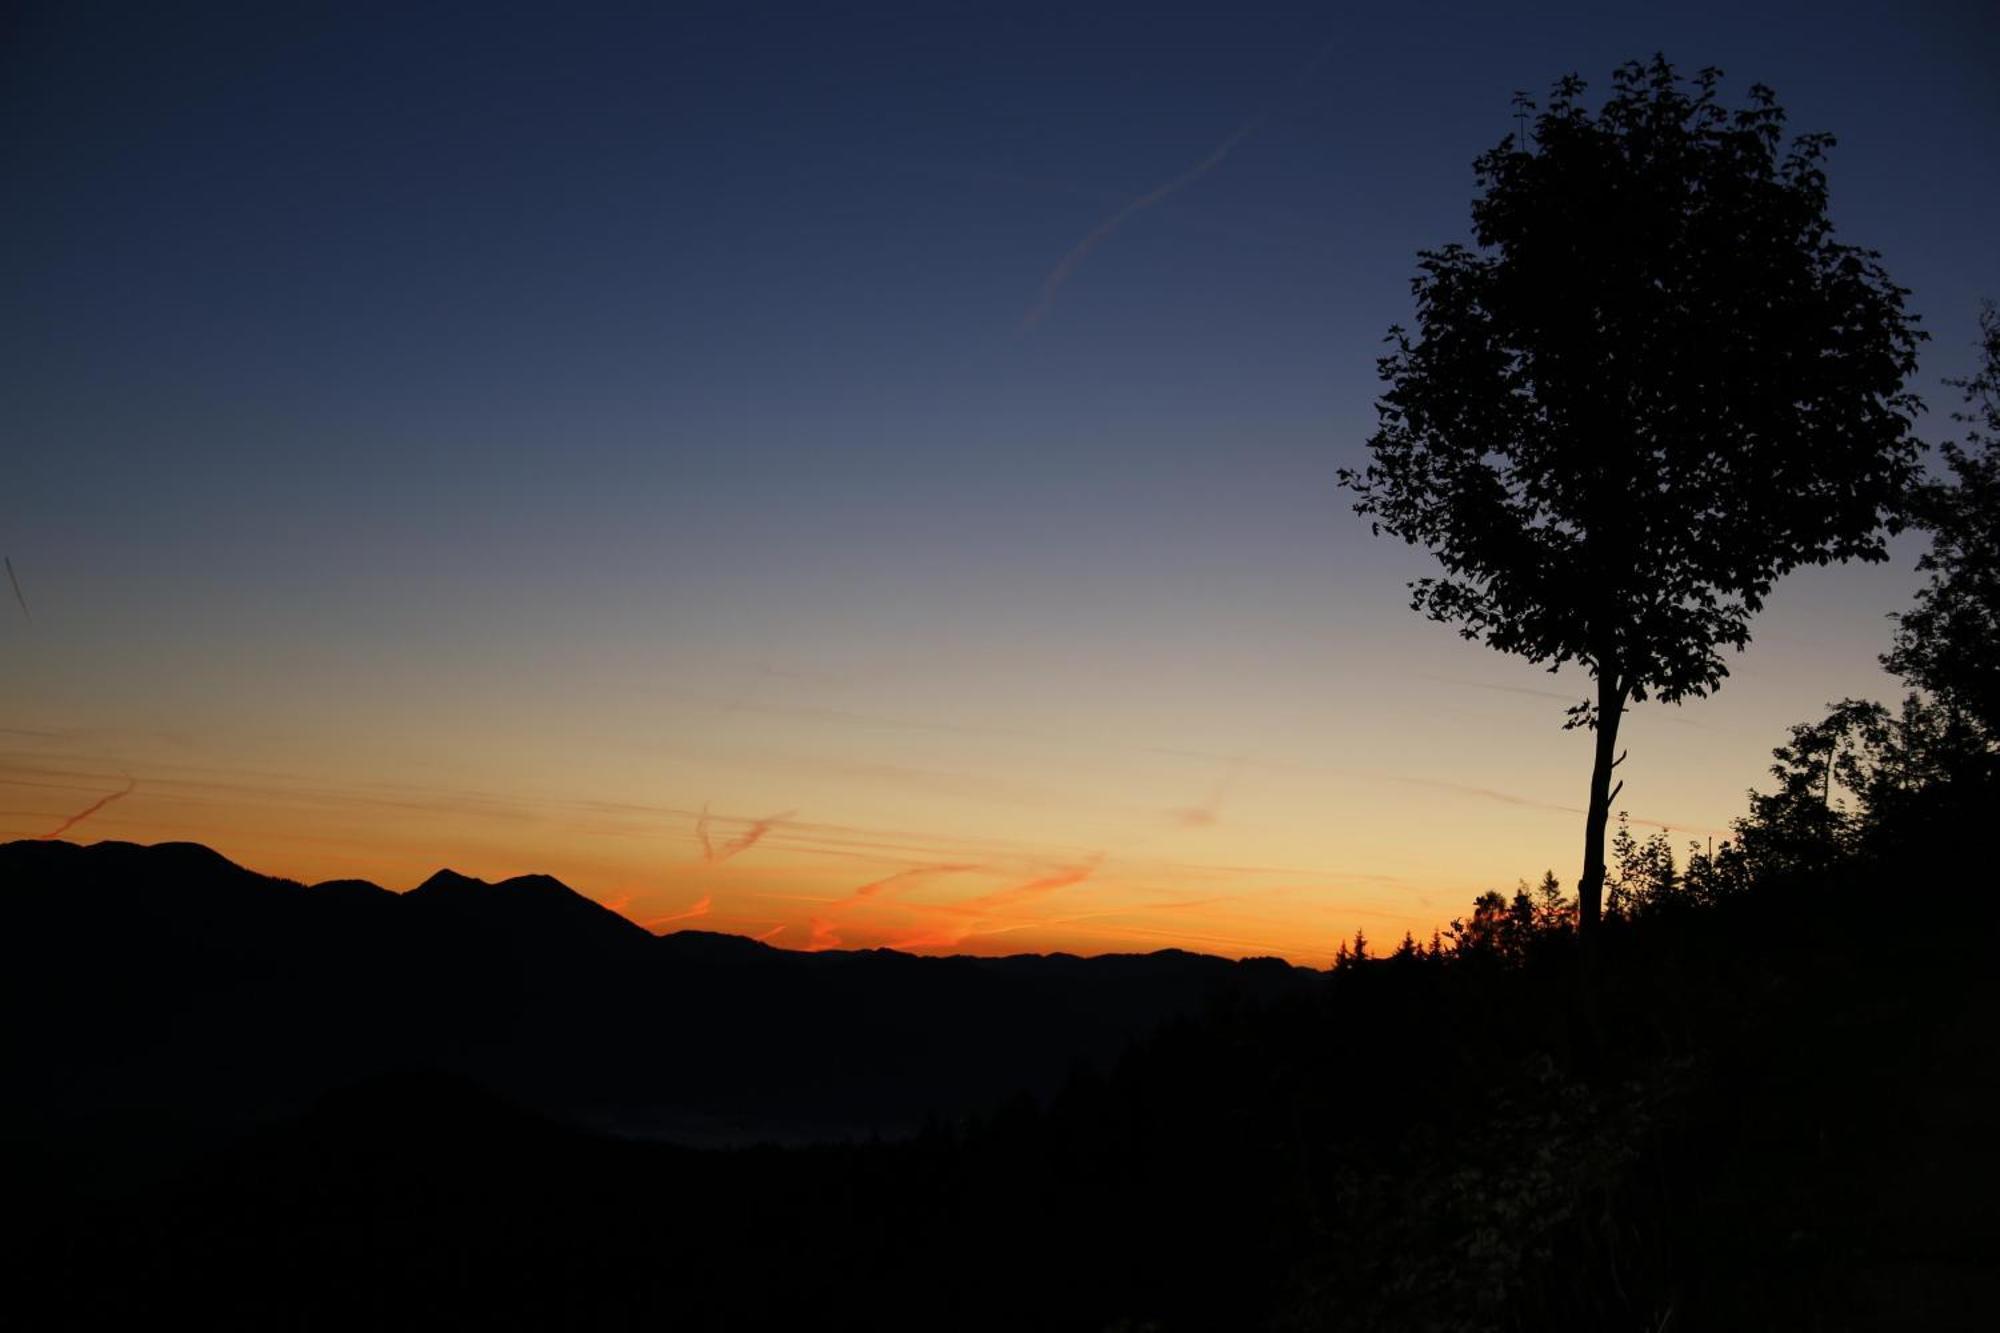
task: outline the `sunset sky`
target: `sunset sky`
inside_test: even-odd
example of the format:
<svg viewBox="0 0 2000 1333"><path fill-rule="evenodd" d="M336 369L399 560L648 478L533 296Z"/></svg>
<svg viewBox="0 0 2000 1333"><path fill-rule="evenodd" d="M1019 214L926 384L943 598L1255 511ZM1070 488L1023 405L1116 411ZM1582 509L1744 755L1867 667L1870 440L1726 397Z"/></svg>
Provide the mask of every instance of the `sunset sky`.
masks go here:
<svg viewBox="0 0 2000 1333"><path fill-rule="evenodd" d="M1947 376L1968 372L1980 299L2000 298L2000 25L1990 4L1585 7L1539 19L1468 6L982 6L629 6L41 5L1 26L0 545L18 580L0 614L0 837L202 841L252 868L305 880L358 876L406 889L441 865L490 878L541 870L659 930L698 925L801 947L1097 952L1176 947L1323 962L1357 927L1383 943L1459 915L1479 890L1578 867L1590 741L1559 726L1582 682L1503 657L1409 613L1404 585L1430 563L1353 516L1333 474L1365 456L1384 329L1408 318L1415 250L1467 236L1473 158L1511 131L1510 94L1654 53L1775 87L1795 129L1834 131L1830 186L1841 238L1875 247L1925 319L1926 437L1949 437ZM1783 582L1715 699L1630 715L1624 809L1681 841L1724 834L1787 728L1839 697L1893 692L1875 660L1918 579L1908 538L1891 565L1812 571Z"/></svg>

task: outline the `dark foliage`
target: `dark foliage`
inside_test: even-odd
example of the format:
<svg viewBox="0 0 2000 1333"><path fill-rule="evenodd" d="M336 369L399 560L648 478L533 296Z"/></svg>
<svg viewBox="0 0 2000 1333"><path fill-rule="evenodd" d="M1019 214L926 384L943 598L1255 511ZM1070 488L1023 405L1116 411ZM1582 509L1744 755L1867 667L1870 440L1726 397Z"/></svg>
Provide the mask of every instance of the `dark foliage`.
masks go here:
<svg viewBox="0 0 2000 1333"><path fill-rule="evenodd" d="M1875 701L1848 699L1831 704L1821 721L1792 726L1789 743L1774 749L1773 792L1751 791L1749 813L1738 823L1732 873L1738 878L1802 880L1860 864L1889 870L1902 849L1952 841L2000 808L2000 575L2000 318L1990 306L1982 313L1982 368L1963 384L1967 407L1954 417L1970 427L1964 443L1946 443L1941 450L1951 480L1930 480L1915 490L1911 508L1933 541L1917 567L1931 575L1911 611L1898 616L1894 644L1881 661L1913 687L1896 710Z"/></svg>
<svg viewBox="0 0 2000 1333"><path fill-rule="evenodd" d="M125 1140L178 1134L193 1144L297 1113L334 1087L407 1068L452 1071L552 1116L635 1134L712 1144L910 1132L930 1113L961 1115L1018 1092L1051 1093L1077 1064L1108 1060L1133 1037L1222 993L1273 995L1311 983L1313 973L1269 959L1239 963L1176 951L1108 957L925 958L883 950L802 954L702 931L656 937L543 875L491 884L443 871L405 895L353 880L313 887L257 875L199 846L19 842L0 847L0 1002L25 1020L0 1031L0 1047L17 1087L7 1110L57 1143L81 1137L98 1153Z"/></svg>
<svg viewBox="0 0 2000 1333"><path fill-rule="evenodd" d="M1918 567L1932 575L1912 610L1900 616L1894 645L1883 664L1932 697L1948 713L1947 725L1964 730L1964 739L1992 754L2000 749L2000 312L1989 305L1981 314L1981 368L1961 385L1966 403L1953 417L1968 428L1964 442L1946 442L1940 449L1952 480L1921 487L1914 512L1933 542Z"/></svg>
<svg viewBox="0 0 2000 1333"><path fill-rule="evenodd" d="M1920 336L1875 254L1833 239L1823 161L1832 138L1811 133L1784 144L1782 109L1761 85L1739 111L1721 106L1715 70L1683 81L1663 58L1620 68L1606 104L1593 115L1575 76L1558 83L1529 144L1511 139L1478 158L1473 245L1421 252L1416 334L1393 330L1370 465L1341 475L1374 525L1436 554L1444 573L1412 584L1412 607L1496 648L1554 667L1576 660L1591 670L1598 690L1571 718L1598 728L1579 907L1586 931L1597 918L1617 721L1629 699L1675 701L1712 692L1728 672L1719 649L1747 644L1750 620L1777 577L1805 563L1884 558L1883 533L1915 471L1914 398L1904 387Z"/></svg>
<svg viewBox="0 0 2000 1333"><path fill-rule="evenodd" d="M1775 882L1701 901L1679 875L1606 924L1605 1041L1586 1058L1570 1005L1578 954L1554 886L1489 897L1440 944L1356 959L1290 998L1232 1000L1171 1024L1104 1069L1080 1071L1052 1100L1022 1099L902 1142L696 1151L598 1136L513 1107L463 1076L419 1073L373 1078L157 1180L79 1190L46 1170L14 1170L11 1308L37 1326L132 1326L192 1315L202 1327L977 1328L1118 1329L1927 1328L1976 1326L2000 1240L1995 1148L1996 978L1987 961L1997 904L1985 893L1943 894L1955 929L1886 908L1877 877L1844 865L1809 883ZM1950 885L1941 845L1907 859L1908 884ZM1646 874L1643 846L1621 870Z"/></svg>

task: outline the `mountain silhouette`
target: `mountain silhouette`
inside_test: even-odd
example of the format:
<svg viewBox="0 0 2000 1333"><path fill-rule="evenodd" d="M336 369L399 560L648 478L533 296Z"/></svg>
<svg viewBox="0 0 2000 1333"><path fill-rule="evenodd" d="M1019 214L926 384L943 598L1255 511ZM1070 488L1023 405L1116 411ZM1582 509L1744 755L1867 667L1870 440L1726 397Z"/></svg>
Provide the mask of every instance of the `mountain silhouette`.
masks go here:
<svg viewBox="0 0 2000 1333"><path fill-rule="evenodd" d="M407 893L348 878L310 886L255 873L200 845L33 842L0 845L3 989L16 1022L4 1040L24 1094L9 1113L23 1132L48 1140L183 1137L203 1143L301 1113L332 1091L370 1079L419 1071L464 1080L556 1122L701 1145L809 1141L914 1131L930 1116L965 1116L1020 1092L1049 1093L1076 1069L1106 1062L1136 1036L1216 1002L1295 994L1320 975L1273 960L1238 962L1178 951L1119 956L921 957L883 950L801 953L699 929L658 937L544 874L488 882L444 868Z"/></svg>
<svg viewBox="0 0 2000 1333"><path fill-rule="evenodd" d="M549 875L524 875L492 883L442 868L402 897L404 901L470 926L506 932L545 932L550 942L569 947L625 948L652 937L641 926L579 894Z"/></svg>
<svg viewBox="0 0 2000 1333"><path fill-rule="evenodd" d="M1703 898L1683 888L1612 919L1600 1013L1576 1011L1580 951L1566 922L1524 917L1515 934L1454 922L1451 947L1348 960L1327 973L1173 952L1117 957L924 958L880 950L805 955L703 930L652 938L542 877L487 883L449 872L400 895L354 880L309 887L255 875L192 846L0 846L9 1092L0 1126L10 1188L10 1306L35 1327L126 1327L175 1315L203 1327L441 1327L971 1329L1986 1328L1996 1239L1994 898L1965 870L1976 826L1950 844L1925 840L1896 862ZM1903 883L1936 884L1949 929L1883 895Z"/></svg>

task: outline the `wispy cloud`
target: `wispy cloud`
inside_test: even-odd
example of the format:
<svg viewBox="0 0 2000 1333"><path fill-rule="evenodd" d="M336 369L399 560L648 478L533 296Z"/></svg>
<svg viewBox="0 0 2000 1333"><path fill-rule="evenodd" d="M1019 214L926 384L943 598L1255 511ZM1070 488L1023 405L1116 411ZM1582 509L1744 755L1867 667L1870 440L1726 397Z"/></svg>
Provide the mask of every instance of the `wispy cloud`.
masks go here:
<svg viewBox="0 0 2000 1333"><path fill-rule="evenodd" d="M809 952L838 947L842 939L835 920L836 915L854 907L888 896L921 879L935 875L976 871L984 868L974 863L945 863L912 867L860 885L845 897L824 902L828 915L810 917L811 937L806 947Z"/></svg>
<svg viewBox="0 0 2000 1333"><path fill-rule="evenodd" d="M113 802L131 793L137 786L136 780L128 777L126 786L121 790L105 795L79 811L67 817L56 828L38 836L37 840L51 840L59 837L76 825L93 816Z"/></svg>
<svg viewBox="0 0 2000 1333"><path fill-rule="evenodd" d="M1177 808L1169 812L1170 820L1177 829L1190 830L1214 827L1219 821L1221 805L1245 761L1240 757L1231 760L1228 771L1215 785L1205 800L1198 805Z"/></svg>
<svg viewBox="0 0 2000 1333"><path fill-rule="evenodd" d="M1584 692L1565 692L1522 686L1476 681L1434 673L1415 671L1407 673L1413 677L1460 687L1553 700L1573 704L1586 697Z"/></svg>
<svg viewBox="0 0 2000 1333"><path fill-rule="evenodd" d="M1095 874L1103 859L1102 853L1097 853L1080 863L1024 883L976 897L958 905L959 909L975 915L1007 909L1042 898L1055 891L1082 882Z"/></svg>
<svg viewBox="0 0 2000 1333"><path fill-rule="evenodd" d="M712 909L712 895L705 894L689 908L680 912L650 918L640 923L647 929L675 921L692 919L707 916Z"/></svg>
<svg viewBox="0 0 2000 1333"><path fill-rule="evenodd" d="M1252 895L1226 894L1205 897L1134 903L1127 906L1040 918L1012 923L981 932L985 934L999 934L1021 929L1063 927L1091 921L1122 919L1161 913L1171 913L1231 903L1237 903Z"/></svg>
<svg viewBox="0 0 2000 1333"><path fill-rule="evenodd" d="M864 884L855 889L847 904L881 896L906 884L925 877L941 874L973 872L981 869L980 865L968 863L951 863L913 867Z"/></svg>
<svg viewBox="0 0 2000 1333"><path fill-rule="evenodd" d="M15 597L24 617L31 623L32 618L19 581L11 561L11 557L5 557L4 561L8 577Z"/></svg>
<svg viewBox="0 0 2000 1333"><path fill-rule="evenodd" d="M1104 859L1100 852L1084 860L1030 880L955 903L934 905L932 910L954 916L957 920L892 941L891 948L933 948L954 946L970 936L986 932L985 928L997 921L1004 921L1007 913L1040 900L1057 891L1085 881L1095 874Z"/></svg>
<svg viewBox="0 0 2000 1333"><path fill-rule="evenodd" d="M1101 222L1069 251L1045 276L1037 300L1024 315L1020 325L1021 332L1031 332L1049 313L1061 288L1090 254L1113 235L1133 216L1192 184L1220 164L1260 123L1261 117L1241 126L1198 163L1172 180L1133 199Z"/></svg>
<svg viewBox="0 0 2000 1333"><path fill-rule="evenodd" d="M1095 748L1172 756L1179 759L1225 763L1241 769L1279 774L1292 778L1335 778L1421 787L1504 804L1581 816L1582 808L1488 787L1409 775L1389 770L1284 762L1183 747L1126 744L1022 729L962 727L951 724L881 717L830 709L766 708L760 705L755 710L860 726L1002 735L1047 742L1071 749ZM849 847L845 840L863 831L842 826L793 823L785 829L787 849L860 856L898 849L898 843L857 840ZM1209 803L1167 811L1167 819L1176 827L1190 829L1209 828L1220 821L1220 797L1226 794L1227 781ZM1573 702L1577 696L1523 687L1493 685L1429 674L1441 683ZM1632 823L1667 828L1670 822L1633 814ZM1727 832L1681 820L1670 827L1717 833ZM1701 725L1664 713L1665 720L1688 726ZM920 836L880 831L884 839Z"/></svg>
<svg viewBox="0 0 2000 1333"><path fill-rule="evenodd" d="M1119 230L1129 219L1195 183L1222 163L1247 138L1269 120L1277 105L1276 101L1238 127L1197 163L1167 182L1130 200L1089 232L1046 274L1037 300L1024 315L1019 328L1024 333L1034 330L1050 311L1061 288L1090 254ZM1292 91L1309 80L1335 48L1331 43L1320 49L1286 89Z"/></svg>
<svg viewBox="0 0 2000 1333"><path fill-rule="evenodd" d="M1410 676L1465 688L1552 700L1572 704L1590 701L1591 691L1583 689L1569 693L1532 687L1475 681L1445 675L1423 672L1409 672ZM1680 711L1677 705L1674 712L1652 710L1649 715L1675 725L1707 730L1705 724L1680 715Z"/></svg>
<svg viewBox="0 0 2000 1333"><path fill-rule="evenodd" d="M743 831L719 844L713 840L710 833L711 816L705 803L696 819L695 835L700 846L702 859L713 864L721 864L754 846L777 825L795 816L797 811L787 811L760 819L742 821L745 825Z"/></svg>

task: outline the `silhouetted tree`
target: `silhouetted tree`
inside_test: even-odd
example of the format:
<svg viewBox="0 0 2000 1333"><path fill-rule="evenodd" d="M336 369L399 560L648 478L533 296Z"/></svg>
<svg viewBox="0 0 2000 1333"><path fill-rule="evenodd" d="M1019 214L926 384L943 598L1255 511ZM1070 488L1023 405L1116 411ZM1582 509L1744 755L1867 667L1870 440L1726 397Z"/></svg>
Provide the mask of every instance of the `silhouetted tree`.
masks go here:
<svg viewBox="0 0 2000 1333"><path fill-rule="evenodd" d="M1498 890L1487 890L1474 899L1472 915L1468 918L1453 918L1447 929L1452 955L1458 959L1498 957L1505 956L1506 924L1509 919L1507 900Z"/></svg>
<svg viewBox="0 0 2000 1333"><path fill-rule="evenodd" d="M1896 712L1874 701L1847 699L1831 705L1822 721L1792 726L1789 743L1773 749L1774 792L1750 791L1748 814L1736 822L1737 846L1750 874L1793 876L1823 872L1885 838L1892 842L1923 836L1922 829L1977 804L1988 746L1964 713L1932 697L1911 693ZM1950 796L1955 786L1963 786L1956 803Z"/></svg>
<svg viewBox="0 0 2000 1333"><path fill-rule="evenodd" d="M1736 824L1742 863L1753 876L1810 874L1871 851L1895 854L1926 843L1943 825L1990 810L1992 786L2000 773L2000 314L1989 305L1981 314L1981 367L1971 378L1953 382L1964 390L1965 407L1953 417L1970 428L1963 443L1946 443L1940 448L1951 478L1914 487L1908 509L1933 540L1917 567L1931 575L1911 611L1898 616L1894 645L1881 661L1915 687L1896 712L1873 701L1849 699L1834 703L1821 721L1793 726L1790 743L1774 750L1776 791L1750 793L1750 812Z"/></svg>
<svg viewBox="0 0 2000 1333"><path fill-rule="evenodd" d="M1553 933L1565 933L1573 928L1575 920L1575 905L1563 894L1560 883L1552 870L1547 870L1535 891L1535 916L1538 930Z"/></svg>
<svg viewBox="0 0 2000 1333"><path fill-rule="evenodd" d="M1900 615L1893 648L1883 659L1884 665L1911 684L1930 693L1947 711L1949 725L1964 728L1987 750L2000 745L2000 312L1990 305L1981 313L1981 363L1976 375L1956 383L1965 393L1965 406L1953 418L1969 427L1963 443L1948 442L1940 447L1953 481L1919 487L1914 507L1918 523L1931 533L1932 545L1917 567L1931 574L1912 611Z"/></svg>
<svg viewBox="0 0 2000 1333"><path fill-rule="evenodd" d="M1790 743L1774 748L1771 772L1779 786L1769 794L1751 790L1749 814L1737 823L1738 839L1756 874L1761 875L1819 873L1853 850L1859 818L1848 802L1850 794L1865 801L1873 770L1866 757L1879 752L1885 742L1888 714L1881 704L1850 698L1833 705L1822 722L1797 724L1790 729Z"/></svg>
<svg viewBox="0 0 2000 1333"><path fill-rule="evenodd" d="M1761 84L1735 112L1718 103L1716 70L1686 81L1658 58L1619 69L1611 98L1593 115L1576 76L1558 82L1528 144L1509 138L1477 160L1474 243L1420 252L1416 333L1393 329L1369 466L1340 474L1375 527L1433 550L1444 573L1412 583L1412 607L1498 649L1550 666L1580 662L1595 679L1594 697L1572 709L1569 724L1596 730L1578 908L1586 943L1600 918L1618 722L1628 701L1703 697L1728 674L1718 648L1748 643L1749 621L1776 578L1803 563L1885 558L1882 531L1915 471L1914 398L1904 387L1921 336L1874 253L1833 240L1822 160L1833 140L1814 133L1783 145L1781 108Z"/></svg>
<svg viewBox="0 0 2000 1333"><path fill-rule="evenodd" d="M1655 832L1642 842L1631 833L1628 815L1621 811L1612 840L1611 864L1607 878L1606 913L1613 916L1628 917L1666 904L1674 898L1681 883L1668 836L1664 831Z"/></svg>
<svg viewBox="0 0 2000 1333"><path fill-rule="evenodd" d="M1682 876L1683 889L1691 901L1706 906L1713 905L1748 886L1748 868L1740 848L1727 839L1717 847L1712 841L1706 847L1700 840L1690 840L1687 864Z"/></svg>
<svg viewBox="0 0 2000 1333"><path fill-rule="evenodd" d="M1523 956L1528 952L1538 931L1539 923L1535 903L1523 881L1517 885L1517 890L1509 906L1510 919L1507 932L1514 951Z"/></svg>

